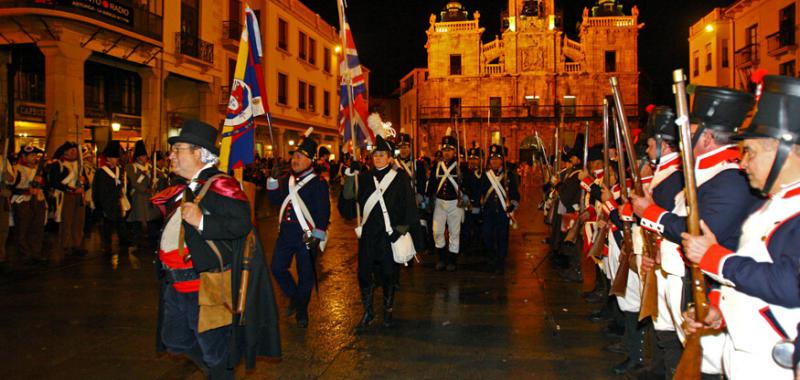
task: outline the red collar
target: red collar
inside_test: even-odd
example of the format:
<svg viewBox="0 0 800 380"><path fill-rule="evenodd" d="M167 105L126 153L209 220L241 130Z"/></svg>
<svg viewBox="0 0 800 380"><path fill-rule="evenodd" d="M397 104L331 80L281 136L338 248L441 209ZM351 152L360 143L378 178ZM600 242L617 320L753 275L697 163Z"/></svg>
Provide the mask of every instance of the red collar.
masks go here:
<svg viewBox="0 0 800 380"><path fill-rule="evenodd" d="M665 170L671 167L676 166L680 166L681 161L680 160L680 154L676 153L674 153L675 155L667 161L659 163L659 164L656 170L659 171Z"/></svg>
<svg viewBox="0 0 800 380"><path fill-rule="evenodd" d="M711 152L708 154L698 159L696 164L697 168L701 170L708 169L724 162L739 162L741 158L740 151L737 146L727 146Z"/></svg>
<svg viewBox="0 0 800 380"><path fill-rule="evenodd" d="M642 183L645 184L652 182L653 176L648 176L646 177L642 177L641 180Z"/></svg>
<svg viewBox="0 0 800 380"><path fill-rule="evenodd" d="M787 186L786 188L782 189L783 194L782 198L785 199L791 198L795 196L800 195L800 181L794 183Z"/></svg>

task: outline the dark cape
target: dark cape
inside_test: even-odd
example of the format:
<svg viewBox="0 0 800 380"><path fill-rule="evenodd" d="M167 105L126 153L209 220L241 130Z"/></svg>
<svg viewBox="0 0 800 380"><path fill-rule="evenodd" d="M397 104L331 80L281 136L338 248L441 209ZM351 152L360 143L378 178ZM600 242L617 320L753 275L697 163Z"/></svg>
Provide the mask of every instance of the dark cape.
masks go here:
<svg viewBox="0 0 800 380"><path fill-rule="evenodd" d="M243 358L248 369L255 367L256 356L280 357L281 353L277 307L267 265L264 259L263 249L256 228L252 226L255 237L254 256L251 258L244 326L240 325L240 316L234 314L232 323L233 329L230 342L229 368L234 368ZM225 212L246 212L249 218L249 204L237 180L230 178L224 178L216 180L200 203L202 209L214 203L245 200L246 208L242 206L240 211L231 211L230 206ZM231 264L232 274L232 300L238 302L240 285L242 280L242 263L247 233L240 238L232 240L222 240L220 245L225 264ZM216 258L209 262L203 259L207 254L203 248L208 248L195 229L184 222L187 245L192 253L195 269L213 269ZM164 211L174 211L180 203L174 200L187 185L183 181L156 194L151 201ZM163 296L165 288L170 285L161 269L161 264L156 254L155 266L161 285L159 304L157 338L157 351L162 352L167 350L161 341L161 331L163 312ZM197 188L196 193L207 179L222 172L215 168L209 168L200 173L197 181L202 184ZM211 223L213 219L206 214L204 222L204 231L234 228L227 225L214 227Z"/></svg>

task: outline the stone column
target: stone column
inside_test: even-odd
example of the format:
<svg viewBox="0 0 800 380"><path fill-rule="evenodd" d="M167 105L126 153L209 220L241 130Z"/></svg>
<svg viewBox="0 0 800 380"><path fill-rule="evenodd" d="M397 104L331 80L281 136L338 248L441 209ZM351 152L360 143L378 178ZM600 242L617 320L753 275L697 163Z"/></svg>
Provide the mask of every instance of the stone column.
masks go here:
<svg viewBox="0 0 800 380"><path fill-rule="evenodd" d="M147 67L138 71L142 81L141 104L141 136L145 143L149 153L152 155L151 150L155 144L156 150L162 150L166 145L166 137L168 132L168 128L162 118L161 110L163 106L161 103L163 87L159 75L159 70L155 68Z"/></svg>
<svg viewBox="0 0 800 380"><path fill-rule="evenodd" d="M285 131L283 127L278 127L273 124L276 139L275 144L273 147L273 154L275 158L281 158L285 157L285 148L284 144L285 136Z"/></svg>
<svg viewBox="0 0 800 380"><path fill-rule="evenodd" d="M91 50L82 48L77 44L71 44L60 41L40 41L36 44L45 57L45 74L46 122L47 134L51 136L46 148L48 156L52 156L57 147L67 141L76 141L83 130L84 120L84 63L91 54ZM54 130L50 131L51 126Z"/></svg>

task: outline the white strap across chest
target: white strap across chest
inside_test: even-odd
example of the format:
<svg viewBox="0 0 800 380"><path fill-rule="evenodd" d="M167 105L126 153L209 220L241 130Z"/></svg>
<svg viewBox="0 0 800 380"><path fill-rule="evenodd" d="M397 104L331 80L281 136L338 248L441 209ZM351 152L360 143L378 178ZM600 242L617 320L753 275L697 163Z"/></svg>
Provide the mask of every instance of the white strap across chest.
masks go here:
<svg viewBox="0 0 800 380"><path fill-rule="evenodd" d="M506 201L507 195L504 188L499 184L504 175L496 176L491 169L490 171L487 172L487 177L491 185L491 189L486 193L487 198L493 190L496 193L503 209L503 210L507 210L507 203Z"/></svg>
<svg viewBox="0 0 800 380"><path fill-rule="evenodd" d="M451 172L456 166L458 162L453 162L449 167L445 167L444 161L439 161L439 167L437 171L437 176L441 178L437 187L437 194L439 190L440 191L445 182L445 180L449 180L457 193L459 191L459 187L455 179L451 176ZM439 175L440 171L438 170L443 170L444 174Z"/></svg>
<svg viewBox="0 0 800 380"><path fill-rule="evenodd" d="M297 184L294 176L290 176L289 181L289 194L283 201L279 214L279 221L283 220L283 216L286 208L290 202L292 203L295 215L301 227L306 235L310 235L311 231L310 232L309 223L311 228L315 228L315 224L305 204L299 195L299 190L314 178L317 175L311 173ZM280 221L277 225L280 227Z"/></svg>
<svg viewBox="0 0 800 380"><path fill-rule="evenodd" d="M368 198L365 204L363 217L360 226L363 227L370 215L376 204L380 203L386 227L386 231L390 234L393 232L390 225L388 214L388 210L386 207L383 197L383 193L390 185L396 177L397 173L395 170L390 170L379 183L376 178L372 177L375 184L375 189Z"/></svg>
<svg viewBox="0 0 800 380"><path fill-rule="evenodd" d="M115 180L116 185L120 185L122 183L121 182L119 178L119 167L115 167L115 171L113 173L110 168L106 166L103 166L102 169L104 171L112 178Z"/></svg>

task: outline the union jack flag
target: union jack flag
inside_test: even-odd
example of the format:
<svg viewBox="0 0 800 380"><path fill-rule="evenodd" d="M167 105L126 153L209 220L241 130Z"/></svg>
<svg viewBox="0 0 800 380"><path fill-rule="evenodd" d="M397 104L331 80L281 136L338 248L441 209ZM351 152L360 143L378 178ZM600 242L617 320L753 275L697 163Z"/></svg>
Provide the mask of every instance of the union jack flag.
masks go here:
<svg viewBox="0 0 800 380"><path fill-rule="evenodd" d="M342 53L347 59L340 59L340 72L341 78L339 117L339 130L343 137L344 142L350 141L352 137L351 121L354 126L357 144L363 147L366 143L374 144L375 135L368 127L366 122L369 114L365 80L349 24L344 22L346 46ZM352 115L350 108L350 88L352 88Z"/></svg>

